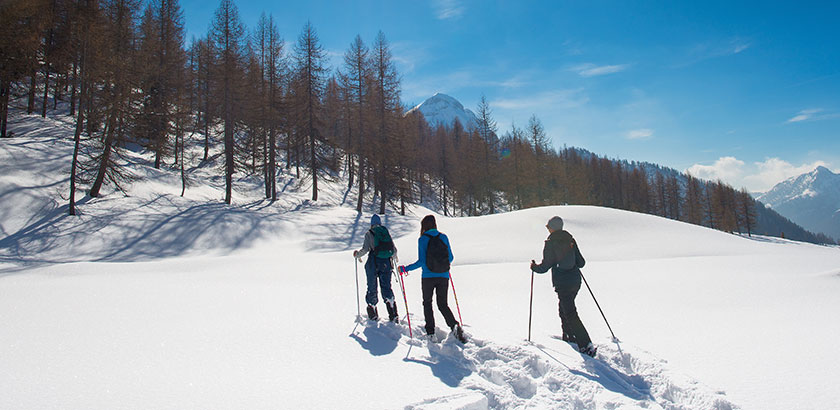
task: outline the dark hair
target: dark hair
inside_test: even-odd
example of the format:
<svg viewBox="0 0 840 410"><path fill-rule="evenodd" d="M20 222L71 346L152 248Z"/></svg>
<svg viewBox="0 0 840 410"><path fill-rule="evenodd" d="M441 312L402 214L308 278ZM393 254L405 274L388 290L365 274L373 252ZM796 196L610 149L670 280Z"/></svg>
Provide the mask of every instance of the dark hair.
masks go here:
<svg viewBox="0 0 840 410"><path fill-rule="evenodd" d="M429 230L437 228L436 223L436 221L433 215L427 215L422 219L421 224L421 235Z"/></svg>

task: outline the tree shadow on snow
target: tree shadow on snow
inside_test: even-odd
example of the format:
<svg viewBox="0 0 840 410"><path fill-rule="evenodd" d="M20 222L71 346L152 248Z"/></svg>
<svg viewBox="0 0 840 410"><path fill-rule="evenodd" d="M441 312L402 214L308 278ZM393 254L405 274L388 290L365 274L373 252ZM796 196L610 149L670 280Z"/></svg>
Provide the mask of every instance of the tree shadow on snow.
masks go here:
<svg viewBox="0 0 840 410"><path fill-rule="evenodd" d="M374 212L357 213L352 223L344 221L318 223L318 226L305 227L301 229L311 238L307 243L306 247L307 251L329 252L342 252L360 248L363 243L364 236L370 227L370 217ZM387 213L382 218L383 225L387 227L391 236L395 240L404 236L409 235L413 232L419 232L419 220L415 221L408 217L404 218L396 218Z"/></svg>
<svg viewBox="0 0 840 410"><path fill-rule="evenodd" d="M124 209L111 209L106 206L88 209L91 214L83 213L75 217L67 216L67 205L52 204L54 209L42 212L43 217L30 223L18 231L0 240L0 262L8 262L29 267L52 263L87 261L131 262L180 256L192 251L212 250L233 251L247 246L260 239L283 234L283 225L290 217L283 214L266 215L255 210L260 204L232 206L219 202L185 206L177 204L170 196L161 195L135 204L136 208L146 208L142 213ZM103 203L122 199L98 198L94 201L86 196L76 204Z"/></svg>

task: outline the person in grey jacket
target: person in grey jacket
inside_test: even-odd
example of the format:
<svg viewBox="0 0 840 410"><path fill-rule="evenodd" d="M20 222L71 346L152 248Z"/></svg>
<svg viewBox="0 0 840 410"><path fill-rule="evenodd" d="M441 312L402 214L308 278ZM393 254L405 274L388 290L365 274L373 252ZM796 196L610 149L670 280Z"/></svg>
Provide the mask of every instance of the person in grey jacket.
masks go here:
<svg viewBox="0 0 840 410"><path fill-rule="evenodd" d="M585 265L585 261L573 236L563 229L563 220L558 216L553 216L546 226L550 234L545 243L542 262L538 264L532 260L530 266L532 271L542 274L551 269L552 273L552 284L558 296L559 304L559 314L563 333L562 337L564 341L576 343L580 352L594 357L597 349L592 343L588 333L578 315L574 300L581 286L581 274L580 269Z"/></svg>
<svg viewBox="0 0 840 410"><path fill-rule="evenodd" d="M380 217L374 213L370 221L371 228L366 232L362 249L354 251L353 256L361 261L362 256L369 255L365 265L367 281L367 290L365 298L367 305L367 313L370 320L378 320L378 312L376 306L378 302L377 291L377 281L388 312L390 321L394 322L398 320L397 307L391 285L391 280L393 268L392 259L397 260L397 249L386 227L382 225Z"/></svg>

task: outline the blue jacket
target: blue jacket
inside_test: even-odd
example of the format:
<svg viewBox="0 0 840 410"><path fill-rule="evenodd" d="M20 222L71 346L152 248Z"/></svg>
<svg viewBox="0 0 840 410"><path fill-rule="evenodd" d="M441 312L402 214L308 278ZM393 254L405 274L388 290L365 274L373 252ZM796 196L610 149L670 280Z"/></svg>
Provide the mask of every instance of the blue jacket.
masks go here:
<svg viewBox="0 0 840 410"><path fill-rule="evenodd" d="M449 272L441 273L435 273L430 271L426 265L426 253L428 246L429 239L427 235L435 236L439 235L441 239L448 247L450 264L454 259L449 241L447 236L436 229L432 229L425 232L418 240L418 261L406 266L406 271L411 271L422 267L422 278L449 278Z"/></svg>

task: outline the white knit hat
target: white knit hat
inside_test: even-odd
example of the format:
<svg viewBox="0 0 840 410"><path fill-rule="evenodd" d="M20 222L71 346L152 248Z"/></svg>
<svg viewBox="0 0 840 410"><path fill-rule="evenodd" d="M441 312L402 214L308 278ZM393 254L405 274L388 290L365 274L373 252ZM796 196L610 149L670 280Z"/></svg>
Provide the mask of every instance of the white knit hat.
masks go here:
<svg viewBox="0 0 840 410"><path fill-rule="evenodd" d="M553 216L548 222L547 226L551 229L555 231L558 231L563 229L564 222L563 221L559 216Z"/></svg>

